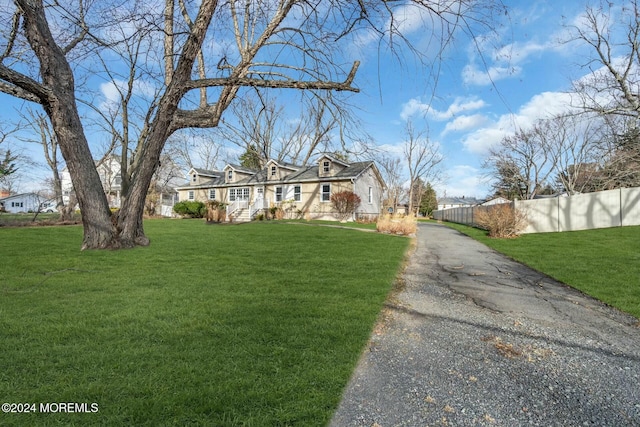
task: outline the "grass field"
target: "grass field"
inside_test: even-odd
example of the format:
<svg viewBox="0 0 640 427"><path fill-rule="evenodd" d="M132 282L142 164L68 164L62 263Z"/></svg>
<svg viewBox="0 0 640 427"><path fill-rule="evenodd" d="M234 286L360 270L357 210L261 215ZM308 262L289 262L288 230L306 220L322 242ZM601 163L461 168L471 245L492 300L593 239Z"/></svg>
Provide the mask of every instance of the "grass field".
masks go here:
<svg viewBox="0 0 640 427"><path fill-rule="evenodd" d="M0 229L0 257L3 266L0 281L0 402L29 403L68 402L98 404L98 413L0 413L0 425L144 425L155 426L182 425L260 426L283 425L325 425L333 413L402 262L409 239L326 227L306 227L271 221L241 225L207 225L197 220L149 220L144 227L152 242L150 247L121 251L79 251L83 231L79 226Z"/></svg>
<svg viewBox="0 0 640 427"><path fill-rule="evenodd" d="M527 234L514 239L490 239L483 230L452 223L445 224L473 237L490 247L561 281L621 310L640 318L640 227L621 227L571 232Z"/></svg>

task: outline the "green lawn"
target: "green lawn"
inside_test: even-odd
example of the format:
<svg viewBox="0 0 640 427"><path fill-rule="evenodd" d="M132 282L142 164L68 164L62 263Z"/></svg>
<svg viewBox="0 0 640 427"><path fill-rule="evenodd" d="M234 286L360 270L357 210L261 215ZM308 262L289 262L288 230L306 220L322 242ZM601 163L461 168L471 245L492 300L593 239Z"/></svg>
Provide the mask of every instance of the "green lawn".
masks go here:
<svg viewBox="0 0 640 427"><path fill-rule="evenodd" d="M517 260L551 276L600 300L640 318L640 227L625 227L558 233L525 234L515 239L489 239L484 231L459 224L444 223Z"/></svg>
<svg viewBox="0 0 640 427"><path fill-rule="evenodd" d="M232 425L255 426L286 425L325 425L333 414L402 262L410 240L372 233L324 227L306 227L273 221L240 225L205 225L201 220L152 220L144 224L152 246L122 251L79 251L83 230L79 227L0 228L0 398L1 402L28 403L68 402L98 403L99 413L71 414L0 414L0 425L150 425Z"/></svg>

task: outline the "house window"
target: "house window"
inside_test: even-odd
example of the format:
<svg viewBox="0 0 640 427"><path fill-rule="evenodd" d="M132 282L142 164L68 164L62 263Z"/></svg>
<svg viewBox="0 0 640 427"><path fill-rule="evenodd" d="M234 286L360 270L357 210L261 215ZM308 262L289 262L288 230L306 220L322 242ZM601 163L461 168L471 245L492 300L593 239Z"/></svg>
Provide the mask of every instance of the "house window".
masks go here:
<svg viewBox="0 0 640 427"><path fill-rule="evenodd" d="M271 176L275 176L277 171L277 170L276 166L272 166L271 169Z"/></svg>
<svg viewBox="0 0 640 427"><path fill-rule="evenodd" d="M188 194L188 200L193 200L195 199L195 195L194 191L189 191Z"/></svg>
<svg viewBox="0 0 640 427"><path fill-rule="evenodd" d="M209 199L211 200L215 200L215 189L210 189L209 192Z"/></svg>
<svg viewBox="0 0 640 427"><path fill-rule="evenodd" d="M227 177L228 182L231 182L233 179L233 172L234 171L230 170L228 172L228 179Z"/></svg>
<svg viewBox="0 0 640 427"><path fill-rule="evenodd" d="M237 200L240 201L249 199L249 188L233 188L229 190L229 199L232 203L233 202Z"/></svg>
<svg viewBox="0 0 640 427"><path fill-rule="evenodd" d="M296 202L300 202L301 200L301 186L297 185L295 186L294 187L294 199Z"/></svg>
<svg viewBox="0 0 640 427"><path fill-rule="evenodd" d="M329 202L330 200L330 192L331 194L330 184L323 184L322 186L321 201L324 202Z"/></svg>
<svg viewBox="0 0 640 427"><path fill-rule="evenodd" d="M197 174L193 174L192 177L192 182L193 182L195 183L197 179Z"/></svg>
<svg viewBox="0 0 640 427"><path fill-rule="evenodd" d="M324 161L323 164L323 172L326 173L330 172L330 162L328 161Z"/></svg>
<svg viewBox="0 0 640 427"><path fill-rule="evenodd" d="M276 202L280 202L282 201L283 193L283 188L281 187L276 187L275 190L275 200Z"/></svg>
<svg viewBox="0 0 640 427"><path fill-rule="evenodd" d="M373 201L373 189L374 188L370 187L368 189L368 202L370 205Z"/></svg>

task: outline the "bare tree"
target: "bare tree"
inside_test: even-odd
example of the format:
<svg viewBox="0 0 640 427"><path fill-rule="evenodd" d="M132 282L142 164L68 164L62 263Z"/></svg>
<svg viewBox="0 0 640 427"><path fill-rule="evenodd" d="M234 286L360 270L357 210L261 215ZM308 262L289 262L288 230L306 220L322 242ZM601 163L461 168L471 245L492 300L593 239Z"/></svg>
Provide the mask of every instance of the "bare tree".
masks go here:
<svg viewBox="0 0 640 427"><path fill-rule="evenodd" d="M600 120L592 115L564 115L541 121L538 127L541 138L545 140L542 146L547 147L551 152L551 156L554 160L553 164L555 177L562 190L569 194L581 193L593 188L597 177L598 168L597 145L601 129Z"/></svg>
<svg viewBox="0 0 640 427"><path fill-rule="evenodd" d="M148 2L88 2L77 0L64 3L41 0L14 0L14 6L0 12L7 26L0 30L0 92L41 105L49 118L70 174L83 217L83 248L117 248L148 244L142 221L145 199L167 139L178 130L189 128L213 128L219 124L223 113L244 88L260 88L358 92L352 85L360 62L341 60L339 46L354 29L366 27L388 36L401 34L401 26L393 18L394 3L386 2L333 0L321 6L296 0L281 0L273 2L203 0L197 3L166 0L164 10L155 10ZM110 52L120 59L128 55L133 59L119 102L126 103L132 84L148 78L153 90L141 112L145 118L139 125L135 148L121 139L121 155L125 158L124 185L121 209L112 217L89 146L80 115L76 82L84 79L77 71L93 68L98 52ZM495 1L480 2L468 0L454 2L416 1L442 27L441 40L447 43L458 28L471 31L485 16L484 12L494 10ZM131 130L123 109L120 113L123 133ZM222 41L222 51L213 51L207 40ZM152 46L164 46L164 52L157 53Z"/></svg>
<svg viewBox="0 0 640 427"><path fill-rule="evenodd" d="M496 183L493 188L507 192L498 195L516 197L522 199L532 199L537 195L543 193L550 184L549 179L556 169L557 161L556 154L550 146L550 136L547 132L545 122L539 122L529 129L519 129L515 134L504 137L498 145L490 150L489 155L482 166L490 170L490 175Z"/></svg>
<svg viewBox="0 0 640 427"><path fill-rule="evenodd" d="M385 153L381 153L377 159L377 163L380 167L380 171L383 176L386 186L386 196L387 204L392 208L394 213L397 212L398 203L403 192L402 183L402 160L397 157L391 156Z"/></svg>
<svg viewBox="0 0 640 427"><path fill-rule="evenodd" d="M588 111L605 115L614 114L630 117L637 121L640 117L640 45L638 41L640 33L640 1L630 0L620 4L608 1L601 1L598 6L588 6L579 24L571 27L573 39L583 43L590 47L592 54L582 66L592 71L589 76L576 81L574 91L582 97L582 108Z"/></svg>
<svg viewBox="0 0 640 427"><path fill-rule="evenodd" d="M440 152L438 145L430 140L425 131L417 131L413 126L412 122L408 121L405 128L407 140L405 142L403 147L409 174L409 211L414 213L414 207L419 209L419 201L415 207L415 200L420 200L422 196L423 185L415 185L436 179L440 172L438 165L445 159ZM420 193L418 197L415 196L416 191Z"/></svg>

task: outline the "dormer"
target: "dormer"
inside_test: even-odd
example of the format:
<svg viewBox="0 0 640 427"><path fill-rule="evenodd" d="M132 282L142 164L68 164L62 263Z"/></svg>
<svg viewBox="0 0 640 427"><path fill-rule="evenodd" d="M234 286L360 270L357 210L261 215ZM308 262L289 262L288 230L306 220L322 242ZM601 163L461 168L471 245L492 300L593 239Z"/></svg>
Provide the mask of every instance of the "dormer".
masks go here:
<svg viewBox="0 0 640 427"><path fill-rule="evenodd" d="M236 183L241 181L255 174L257 171L240 166L236 165L228 164L223 171L225 179L226 184Z"/></svg>
<svg viewBox="0 0 640 427"><path fill-rule="evenodd" d="M218 178L223 174L219 171L210 170L195 168L191 168L188 173L189 185L198 185L211 180Z"/></svg>
<svg viewBox="0 0 640 427"><path fill-rule="evenodd" d="M265 168L266 176L268 181L278 181L283 179L287 176L294 172L298 171L299 167L290 164L277 162L276 160L271 159L266 163Z"/></svg>
<svg viewBox="0 0 640 427"><path fill-rule="evenodd" d="M349 166L349 164L334 157L326 154L319 158L318 163L319 168L318 172L320 177L330 177L334 176L344 169Z"/></svg>

